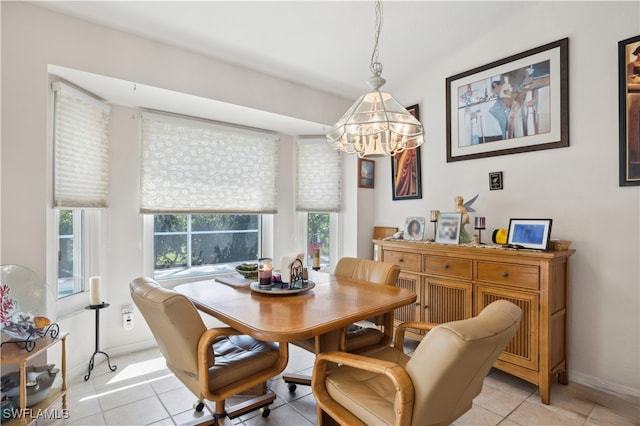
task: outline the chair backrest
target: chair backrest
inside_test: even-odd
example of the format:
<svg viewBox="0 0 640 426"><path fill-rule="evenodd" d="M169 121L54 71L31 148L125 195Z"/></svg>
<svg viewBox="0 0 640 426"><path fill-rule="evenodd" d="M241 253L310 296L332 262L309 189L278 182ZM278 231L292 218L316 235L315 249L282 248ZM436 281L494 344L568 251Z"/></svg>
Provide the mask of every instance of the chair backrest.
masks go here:
<svg viewBox="0 0 640 426"><path fill-rule="evenodd" d="M148 324L170 369L182 377L186 376L195 379L194 386L197 385L198 371L198 343L206 328L196 308L189 299L171 289L164 288L150 278L142 277L133 280L130 284L130 290L133 300ZM211 356L213 360L213 350Z"/></svg>
<svg viewBox="0 0 640 426"><path fill-rule="evenodd" d="M355 279L379 284L396 285L400 270L398 265L386 262L380 262L368 259L363 259L348 257L344 257L339 260L333 275L347 277Z"/></svg>
<svg viewBox="0 0 640 426"><path fill-rule="evenodd" d="M406 369L414 385L415 398L413 416L413 424L430 425L449 424L471 407L472 399L479 394L482 388L483 380L498 357L518 330L522 311L514 304L505 300L498 300L485 307L479 315L473 318L439 325L432 329L420 343L406 365Z"/></svg>

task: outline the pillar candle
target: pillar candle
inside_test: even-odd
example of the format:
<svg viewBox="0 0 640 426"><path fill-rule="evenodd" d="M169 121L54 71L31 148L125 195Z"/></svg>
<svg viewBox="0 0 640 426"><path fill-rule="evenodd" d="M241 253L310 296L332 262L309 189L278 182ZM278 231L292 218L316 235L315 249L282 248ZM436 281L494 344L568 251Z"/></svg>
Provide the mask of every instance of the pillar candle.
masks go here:
<svg viewBox="0 0 640 426"><path fill-rule="evenodd" d="M102 303L100 295L100 277L90 277L90 305L99 305Z"/></svg>
<svg viewBox="0 0 640 426"><path fill-rule="evenodd" d="M318 248L314 248L313 251L313 268L320 268L320 249Z"/></svg>
<svg viewBox="0 0 640 426"><path fill-rule="evenodd" d="M476 217L475 220L475 228L482 229L486 228L485 227L485 217Z"/></svg>

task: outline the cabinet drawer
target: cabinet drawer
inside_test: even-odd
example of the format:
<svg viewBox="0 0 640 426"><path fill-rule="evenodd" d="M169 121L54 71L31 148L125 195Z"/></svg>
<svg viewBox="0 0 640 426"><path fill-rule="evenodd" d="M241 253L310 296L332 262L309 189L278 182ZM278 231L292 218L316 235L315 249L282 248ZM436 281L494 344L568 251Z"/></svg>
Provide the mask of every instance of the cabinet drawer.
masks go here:
<svg viewBox="0 0 640 426"><path fill-rule="evenodd" d="M477 264L477 280L487 282L537 290L539 289L539 270L538 266L507 264L509 263L487 262L479 261Z"/></svg>
<svg viewBox="0 0 640 426"><path fill-rule="evenodd" d="M383 250L383 261L396 264L400 266L402 270L420 272L420 254L389 250Z"/></svg>
<svg viewBox="0 0 640 426"><path fill-rule="evenodd" d="M463 279L472 279L472 259L461 259L436 256L425 256L424 263L424 272L428 274Z"/></svg>

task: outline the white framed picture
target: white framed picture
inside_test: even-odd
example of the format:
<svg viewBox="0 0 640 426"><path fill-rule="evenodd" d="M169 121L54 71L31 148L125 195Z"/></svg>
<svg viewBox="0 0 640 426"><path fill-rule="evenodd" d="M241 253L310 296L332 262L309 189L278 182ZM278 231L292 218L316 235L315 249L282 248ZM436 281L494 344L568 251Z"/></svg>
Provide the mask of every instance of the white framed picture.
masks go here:
<svg viewBox="0 0 640 426"><path fill-rule="evenodd" d="M424 236L425 218L412 216L407 218L405 222L403 237L406 240L422 240Z"/></svg>
<svg viewBox="0 0 640 426"><path fill-rule="evenodd" d="M461 213L441 213L439 217L435 241L439 243L450 244L458 244L461 230Z"/></svg>

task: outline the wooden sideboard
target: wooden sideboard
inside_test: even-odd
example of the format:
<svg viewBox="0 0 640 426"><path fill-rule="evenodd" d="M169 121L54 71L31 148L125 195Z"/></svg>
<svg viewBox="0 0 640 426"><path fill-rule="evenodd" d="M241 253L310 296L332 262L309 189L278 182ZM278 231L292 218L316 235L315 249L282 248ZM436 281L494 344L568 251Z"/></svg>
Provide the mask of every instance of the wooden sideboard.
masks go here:
<svg viewBox="0 0 640 426"><path fill-rule="evenodd" d="M496 362L494 367L539 386L542 403L550 404L550 385L556 374L560 383L567 385L567 315L569 272L569 259L575 250L541 252L543 251L506 249L495 246L462 246L398 240L374 240L378 260L398 264L401 268L398 286L415 290L419 298L415 304L395 310L395 322L418 321L440 323L464 319L477 315L485 306L498 299L506 299L519 306L523 312L519 331ZM421 339L423 335L406 333L408 338Z"/></svg>

